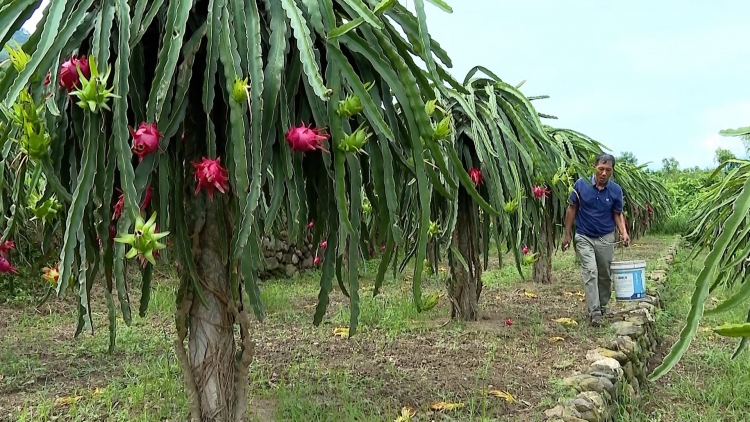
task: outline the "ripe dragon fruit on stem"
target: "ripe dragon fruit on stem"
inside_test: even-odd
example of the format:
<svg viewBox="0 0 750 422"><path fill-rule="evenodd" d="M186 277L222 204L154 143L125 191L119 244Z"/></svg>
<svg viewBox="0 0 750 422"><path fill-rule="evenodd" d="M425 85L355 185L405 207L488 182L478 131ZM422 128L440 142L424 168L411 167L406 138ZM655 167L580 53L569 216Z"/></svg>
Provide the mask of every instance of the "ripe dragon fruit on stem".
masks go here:
<svg viewBox="0 0 750 422"><path fill-rule="evenodd" d="M228 170L220 165L221 158L211 159L202 156L202 161L198 163L192 163L195 169L195 178L198 183L195 190L196 196L202 188L206 188L211 202L213 199L214 189L218 189L221 193L226 193L229 187L227 183L228 179Z"/></svg>
<svg viewBox="0 0 750 422"><path fill-rule="evenodd" d="M469 170L469 175L472 181L477 187L481 185L483 182L483 177L482 173L478 168L474 167Z"/></svg>
<svg viewBox="0 0 750 422"><path fill-rule="evenodd" d="M139 157L139 162L143 160L145 157L159 149L159 142L162 136L162 135L157 129L156 123L152 123L142 122L135 132L131 127L128 127L133 139L133 144L131 151Z"/></svg>
<svg viewBox="0 0 750 422"><path fill-rule="evenodd" d="M321 141L331 138L329 134L321 134L322 128L312 128L309 126L305 126L304 123L300 126L292 127L286 132L285 137L292 151L309 152L318 149L328 152L321 146Z"/></svg>
<svg viewBox="0 0 750 422"><path fill-rule="evenodd" d="M540 199L546 197L550 192L550 190L545 188L541 186L534 186L532 190L533 195L535 199Z"/></svg>
<svg viewBox="0 0 750 422"><path fill-rule="evenodd" d="M85 78L90 78L91 74L89 62L85 56L77 57L71 55L71 58L64 62L60 67L59 86L64 89L69 93L81 86L81 83L78 71L79 67Z"/></svg>
<svg viewBox="0 0 750 422"><path fill-rule="evenodd" d="M124 204L124 194L119 188L115 189L120 193L118 200L113 207L114 208L112 219L117 221L121 215ZM146 189L145 197L143 203L140 208L141 211L143 211L147 208L150 203L152 196L152 189L150 185Z"/></svg>
<svg viewBox="0 0 750 422"><path fill-rule="evenodd" d="M18 274L17 269L17 268L12 265L5 257L0 256L0 274L8 273L17 274Z"/></svg>
<svg viewBox="0 0 750 422"><path fill-rule="evenodd" d="M14 241L10 240L7 240L0 244L0 257L8 258L8 252L12 250L15 250L15 246Z"/></svg>

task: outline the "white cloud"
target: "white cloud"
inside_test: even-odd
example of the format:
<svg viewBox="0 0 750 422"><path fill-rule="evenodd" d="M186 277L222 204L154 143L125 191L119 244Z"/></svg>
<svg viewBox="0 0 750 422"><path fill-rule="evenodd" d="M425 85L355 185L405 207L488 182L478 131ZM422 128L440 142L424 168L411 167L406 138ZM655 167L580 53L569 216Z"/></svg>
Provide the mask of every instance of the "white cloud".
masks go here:
<svg viewBox="0 0 750 422"><path fill-rule="evenodd" d="M675 152L674 156L680 164L680 168L688 168L696 166L703 168L714 168L717 164L714 160L716 149L719 148L727 149L739 157L743 157L746 155L744 146L739 138L735 137L727 137L719 135L718 131L715 133L708 133L701 138L697 138L696 141L690 141L686 142L686 147Z"/></svg>
<svg viewBox="0 0 750 422"><path fill-rule="evenodd" d="M42 1L39 7L32 15L22 26L25 29L31 33L33 33L42 17L43 12L50 0L42 0Z"/></svg>

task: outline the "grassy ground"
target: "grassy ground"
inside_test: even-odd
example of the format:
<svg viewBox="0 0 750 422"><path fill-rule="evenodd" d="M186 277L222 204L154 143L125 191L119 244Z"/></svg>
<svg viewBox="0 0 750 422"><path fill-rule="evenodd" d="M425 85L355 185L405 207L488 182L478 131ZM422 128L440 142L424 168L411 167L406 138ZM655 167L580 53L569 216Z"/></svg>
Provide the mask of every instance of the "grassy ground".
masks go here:
<svg viewBox="0 0 750 422"><path fill-rule="evenodd" d="M571 252L554 256L554 284L542 286L521 278L510 263L499 269L496 258L484 275L485 287L480 301L482 319L474 323L448 323L449 307L445 298L431 311L418 315L411 302L409 277L386 280L383 293L375 298L363 293L359 334L350 340L333 334L336 328L347 326L349 308L346 298L336 290L324 322L319 328L311 325L317 295L318 273L264 283L261 289L268 317L252 329L257 353L251 369L251 416L259 421L394 421L406 405L417 411L413 421L507 421L536 421L565 391L558 380L585 364L585 354L609 328L594 329L586 325L579 270ZM101 291L94 295L95 336L84 334L74 340L75 308L71 299L51 300L40 308L13 304L0 306L0 420L131 421L185 420L186 406L182 380L172 349L175 281L169 274L161 274L154 285L149 313L144 319L134 316L133 326L118 325L118 347L114 355L107 355L106 309ZM652 267L673 239L666 237L639 239L631 248L617 250L616 259L646 259ZM370 262L362 275L363 291L371 289L377 262ZM434 411L429 408L440 402L459 405L457 409ZM443 288L435 281L426 281L426 294ZM565 317L578 321L576 326L566 326L553 320ZM490 391L511 393L513 401L491 395ZM653 402L654 409L668 403ZM695 402L703 394L695 390Z"/></svg>
<svg viewBox="0 0 750 422"><path fill-rule="evenodd" d="M738 323L746 320L748 309L747 302L726 313L709 317L704 316L696 337L679 364L669 373L651 385L630 421L645 422L717 422L747 421L750 407L750 350L746 350L733 361L731 357L738 342L715 335L710 329L725 322ZM670 273L668 284L670 288L662 293L665 303L665 309L657 318L658 328L666 336L661 354L665 354L678 338L689 310L696 277L701 270L705 253L697 259L690 259L686 248L679 253ZM730 296L731 292L719 291L713 294L706 305L707 310Z"/></svg>

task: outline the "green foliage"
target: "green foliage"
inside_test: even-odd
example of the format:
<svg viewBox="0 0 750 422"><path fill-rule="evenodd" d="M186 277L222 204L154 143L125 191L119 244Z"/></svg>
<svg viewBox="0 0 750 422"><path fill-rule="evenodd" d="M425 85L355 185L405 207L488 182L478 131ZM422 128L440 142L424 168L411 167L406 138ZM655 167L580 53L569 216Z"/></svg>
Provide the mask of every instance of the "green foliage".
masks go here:
<svg viewBox="0 0 750 422"><path fill-rule="evenodd" d="M714 171L711 176L713 183L695 197L694 212L688 223L694 228L686 237L694 245L693 258L704 250L710 250L704 261L702 269L695 283L695 287L687 320L678 340L662 363L655 371L651 378L659 378L676 365L687 349L697 330L698 325L703 314L706 300L710 294L719 288L734 290L732 296L710 309L705 310L705 314L718 314L745 303L750 294L747 272L750 252L750 161L736 160L728 162L733 165L726 171L721 168ZM746 347L748 338L743 336L735 353L735 357ZM734 335L736 330L717 330L719 334ZM740 136L742 131L731 131Z"/></svg>

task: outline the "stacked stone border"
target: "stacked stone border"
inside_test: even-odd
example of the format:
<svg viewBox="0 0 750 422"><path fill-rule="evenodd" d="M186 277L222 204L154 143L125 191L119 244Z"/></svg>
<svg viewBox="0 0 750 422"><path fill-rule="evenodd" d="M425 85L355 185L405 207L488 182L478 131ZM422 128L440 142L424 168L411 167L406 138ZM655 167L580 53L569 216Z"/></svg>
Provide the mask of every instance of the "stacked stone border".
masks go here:
<svg viewBox="0 0 750 422"><path fill-rule="evenodd" d="M314 259L318 246L312 244L312 235L308 233L305 237L302 245L296 245L292 239L289 239L286 231L281 231L278 236L264 236L262 239L262 248L264 261L263 267L259 273L259 278L263 280L283 278L289 278L314 267Z"/></svg>
<svg viewBox="0 0 750 422"><path fill-rule="evenodd" d="M602 346L588 351L586 357L588 368L581 372L577 371L562 380L565 385L573 388L578 392L577 396L545 411L545 415L548 421L557 422L597 422L614 421L618 413L618 408L632 414L631 402L635 399L646 382L649 360L655 353L660 341L655 330L654 312L662 306L659 291L664 285L669 267L675 258L680 240L679 236L663 257L659 259L655 270L648 274L647 297L639 301L627 302L612 318L612 327L615 331L614 337L603 339Z"/></svg>

